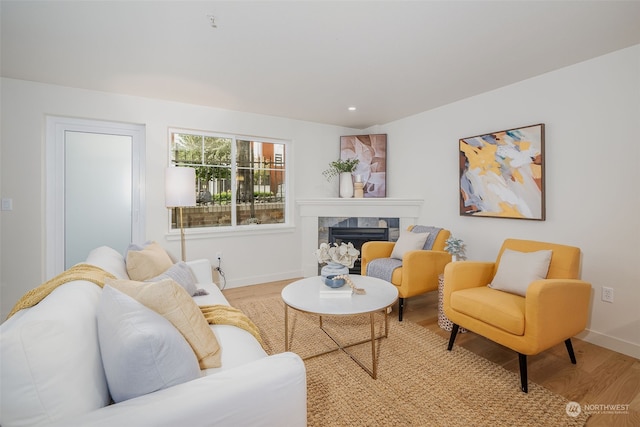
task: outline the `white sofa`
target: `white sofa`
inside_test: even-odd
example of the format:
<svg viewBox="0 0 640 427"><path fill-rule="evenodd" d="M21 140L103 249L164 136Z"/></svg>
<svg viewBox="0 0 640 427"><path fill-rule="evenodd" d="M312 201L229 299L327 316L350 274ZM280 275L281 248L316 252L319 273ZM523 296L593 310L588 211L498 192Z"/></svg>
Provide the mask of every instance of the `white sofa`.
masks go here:
<svg viewBox="0 0 640 427"><path fill-rule="evenodd" d="M60 286L37 305L18 312L0 326L0 423L3 427L20 426L232 426L305 426L307 421L306 406L306 374L303 361L291 352L268 356L250 333L238 327L226 325L211 325L222 350L222 367L204 370L200 378L114 404L111 400L102 363L96 320L96 310L103 289L87 281L74 281ZM229 304L211 278L211 266L207 259L188 263L197 279L199 288L207 289L208 295L194 297L198 305ZM98 266L121 279L127 279L124 257L111 248L101 247L92 251L85 263Z"/></svg>

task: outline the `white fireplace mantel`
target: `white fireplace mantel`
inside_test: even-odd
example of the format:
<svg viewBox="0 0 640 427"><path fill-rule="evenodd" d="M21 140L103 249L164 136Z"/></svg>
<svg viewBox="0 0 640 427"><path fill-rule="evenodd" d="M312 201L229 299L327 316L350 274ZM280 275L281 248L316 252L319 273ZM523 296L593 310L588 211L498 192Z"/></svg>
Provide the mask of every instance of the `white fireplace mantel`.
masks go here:
<svg viewBox="0 0 640 427"><path fill-rule="evenodd" d="M318 217L386 217L399 218L400 229L404 229L415 223L419 217L424 201L423 199L392 198L321 198L319 199L306 199L297 201L300 218L302 238L302 263L303 273L305 277L317 275L318 264L314 254L318 244Z"/></svg>
<svg viewBox="0 0 640 427"><path fill-rule="evenodd" d="M319 199L306 199L297 201L300 217L348 216L359 217L373 216L406 217L418 218L424 199L386 198L323 198Z"/></svg>

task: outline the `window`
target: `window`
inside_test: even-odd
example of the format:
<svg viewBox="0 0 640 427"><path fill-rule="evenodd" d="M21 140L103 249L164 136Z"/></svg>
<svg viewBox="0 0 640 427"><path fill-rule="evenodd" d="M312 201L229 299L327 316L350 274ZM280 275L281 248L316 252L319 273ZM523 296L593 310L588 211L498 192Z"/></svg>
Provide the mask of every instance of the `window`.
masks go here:
<svg viewBox="0 0 640 427"><path fill-rule="evenodd" d="M287 223L286 194L286 143L282 141L172 129L170 133L170 163L174 166L194 167L196 171L196 181L194 187L197 203L196 207L183 208L183 223L185 228L228 227ZM180 228L176 221L177 216L174 208L171 217L171 229Z"/></svg>

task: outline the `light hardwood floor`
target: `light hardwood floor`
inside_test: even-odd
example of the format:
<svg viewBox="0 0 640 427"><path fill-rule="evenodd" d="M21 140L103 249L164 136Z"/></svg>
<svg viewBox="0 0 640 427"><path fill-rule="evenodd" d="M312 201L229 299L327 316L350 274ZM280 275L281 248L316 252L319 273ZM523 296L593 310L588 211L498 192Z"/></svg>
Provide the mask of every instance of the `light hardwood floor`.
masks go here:
<svg viewBox="0 0 640 427"><path fill-rule="evenodd" d="M528 376L530 380L572 401L592 405L629 405L627 414L601 414L592 415L587 423L588 427L601 426L611 427L624 426L640 426L640 360L574 338L572 340L577 360L577 365L571 364L565 347L562 343L538 355L528 357ZM518 359L515 352L470 332L458 335L455 343L511 371L518 373ZM450 333L439 328L437 321L437 292L432 292L406 300L404 318L418 324L443 337L448 338ZM295 279L224 290L223 293L232 305L238 302L273 295L280 295L282 288ZM519 383L514 383L514 393L519 392ZM397 316L396 306L392 314Z"/></svg>

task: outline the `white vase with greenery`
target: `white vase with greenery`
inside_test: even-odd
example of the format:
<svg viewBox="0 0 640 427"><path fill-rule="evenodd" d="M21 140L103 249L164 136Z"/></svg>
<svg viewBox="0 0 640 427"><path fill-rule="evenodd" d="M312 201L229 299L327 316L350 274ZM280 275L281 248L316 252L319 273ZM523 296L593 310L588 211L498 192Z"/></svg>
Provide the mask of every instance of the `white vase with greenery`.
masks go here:
<svg viewBox="0 0 640 427"><path fill-rule="evenodd" d="M330 181L337 176L339 177L339 194L341 198L349 198L353 197L354 191L352 174L360 160L355 158L345 160L341 159L334 161L329 164L329 168L322 172L323 174L328 181Z"/></svg>
<svg viewBox="0 0 640 427"><path fill-rule="evenodd" d="M339 176L339 196L342 198L349 198L353 197L354 193L353 179L351 172L342 172Z"/></svg>

